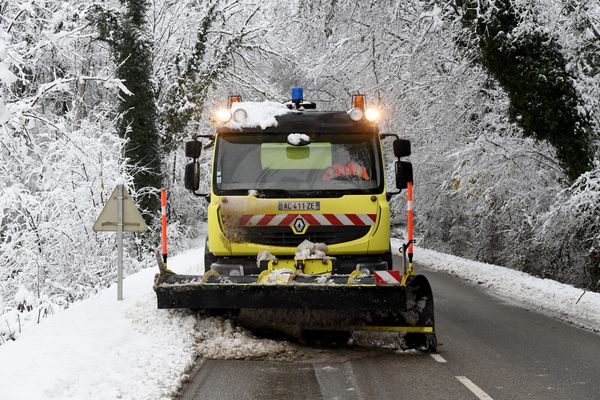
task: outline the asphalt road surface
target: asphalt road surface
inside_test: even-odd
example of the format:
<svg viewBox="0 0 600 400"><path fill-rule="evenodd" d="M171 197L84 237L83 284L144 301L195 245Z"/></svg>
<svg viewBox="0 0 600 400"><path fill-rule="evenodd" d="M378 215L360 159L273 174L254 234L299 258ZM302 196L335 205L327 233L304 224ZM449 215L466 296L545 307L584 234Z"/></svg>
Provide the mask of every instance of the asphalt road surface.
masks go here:
<svg viewBox="0 0 600 400"><path fill-rule="evenodd" d="M600 335L570 325L550 317L532 312L509 304L446 274L425 271L433 287L439 354L397 352L392 350L353 346L341 349L319 349L319 356L314 359L290 362L217 360L201 360L191 381L184 390L183 399L221 400L228 399L294 400L307 399L375 399L506 400L510 399L563 400L600 400Z"/></svg>

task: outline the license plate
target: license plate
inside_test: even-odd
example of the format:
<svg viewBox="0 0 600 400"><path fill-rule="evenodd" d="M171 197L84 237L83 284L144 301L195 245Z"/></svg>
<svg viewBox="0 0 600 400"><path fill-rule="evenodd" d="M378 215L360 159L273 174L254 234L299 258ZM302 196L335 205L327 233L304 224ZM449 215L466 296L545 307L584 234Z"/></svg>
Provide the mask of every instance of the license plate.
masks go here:
<svg viewBox="0 0 600 400"><path fill-rule="evenodd" d="M278 204L279 211L316 211L320 210L320 202L281 202L281 200Z"/></svg>

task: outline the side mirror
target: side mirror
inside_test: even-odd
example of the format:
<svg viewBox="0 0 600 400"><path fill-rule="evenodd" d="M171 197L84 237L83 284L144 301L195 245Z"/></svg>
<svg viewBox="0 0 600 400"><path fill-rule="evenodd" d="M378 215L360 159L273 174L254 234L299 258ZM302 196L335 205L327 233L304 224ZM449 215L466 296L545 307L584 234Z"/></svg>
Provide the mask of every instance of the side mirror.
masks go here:
<svg viewBox="0 0 600 400"><path fill-rule="evenodd" d="M196 192L199 188L200 180L200 164L196 159L195 161L187 164L185 170L185 189ZM187 153L187 147L186 150Z"/></svg>
<svg viewBox="0 0 600 400"><path fill-rule="evenodd" d="M410 156L411 154L411 144L409 140L403 139L398 139L394 140L393 145L394 153L397 158Z"/></svg>
<svg viewBox="0 0 600 400"><path fill-rule="evenodd" d="M202 149L202 144L200 141L194 140L186 142L186 157L194 158L195 159L200 158Z"/></svg>
<svg viewBox="0 0 600 400"><path fill-rule="evenodd" d="M407 188L407 184L413 182L413 172L412 163L403 161L398 161L395 163L396 175L396 183L397 189L402 190Z"/></svg>

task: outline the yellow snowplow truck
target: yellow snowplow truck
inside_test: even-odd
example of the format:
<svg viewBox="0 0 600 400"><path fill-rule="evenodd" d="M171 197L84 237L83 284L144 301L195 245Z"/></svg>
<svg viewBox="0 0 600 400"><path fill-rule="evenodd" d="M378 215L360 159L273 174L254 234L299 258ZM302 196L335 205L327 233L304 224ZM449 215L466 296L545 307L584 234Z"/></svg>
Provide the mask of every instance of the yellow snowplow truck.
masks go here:
<svg viewBox="0 0 600 400"><path fill-rule="evenodd" d="M155 285L159 308L185 308L227 313L251 328L266 328L309 335L319 331L346 333L356 331L384 331L400 333L402 348L436 351L432 290L426 277L413 273L412 234L412 164L400 159L411 154L410 142L391 134L381 134L378 129L379 110L366 108L365 96L355 95L350 111L318 112L314 103L303 100L302 89L294 87L291 101L283 104L242 102L238 95L229 98L229 107L216 113L215 122L219 124L214 135L206 135L213 153L210 193L198 193L200 185L200 157L203 147L200 137L186 143L186 156L193 160L186 166L185 187L208 200L208 232L205 250L205 273L199 276L174 274L159 257L160 274L156 276ZM403 247L404 262L394 263L390 246L390 198L406 189L408 199L408 241ZM389 193L386 189L382 139L393 139L396 188Z"/></svg>

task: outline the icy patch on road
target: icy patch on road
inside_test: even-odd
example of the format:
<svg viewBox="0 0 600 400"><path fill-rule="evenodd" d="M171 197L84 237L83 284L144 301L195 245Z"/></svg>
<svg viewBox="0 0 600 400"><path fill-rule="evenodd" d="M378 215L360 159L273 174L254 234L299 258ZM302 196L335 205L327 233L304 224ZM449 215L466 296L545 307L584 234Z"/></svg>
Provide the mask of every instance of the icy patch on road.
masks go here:
<svg viewBox="0 0 600 400"><path fill-rule="evenodd" d="M475 285L480 285L496 296L510 301L518 305L524 305L534 310L543 312L560 319L599 332L600 328L600 293L587 292L581 297L584 290L552 280L535 277L523 272L514 270L504 267L478 262L451 255L436 252L428 249L415 247L415 262L433 270L447 272ZM401 247L402 241L398 239L392 239L392 246L395 255L399 254L397 249Z"/></svg>

